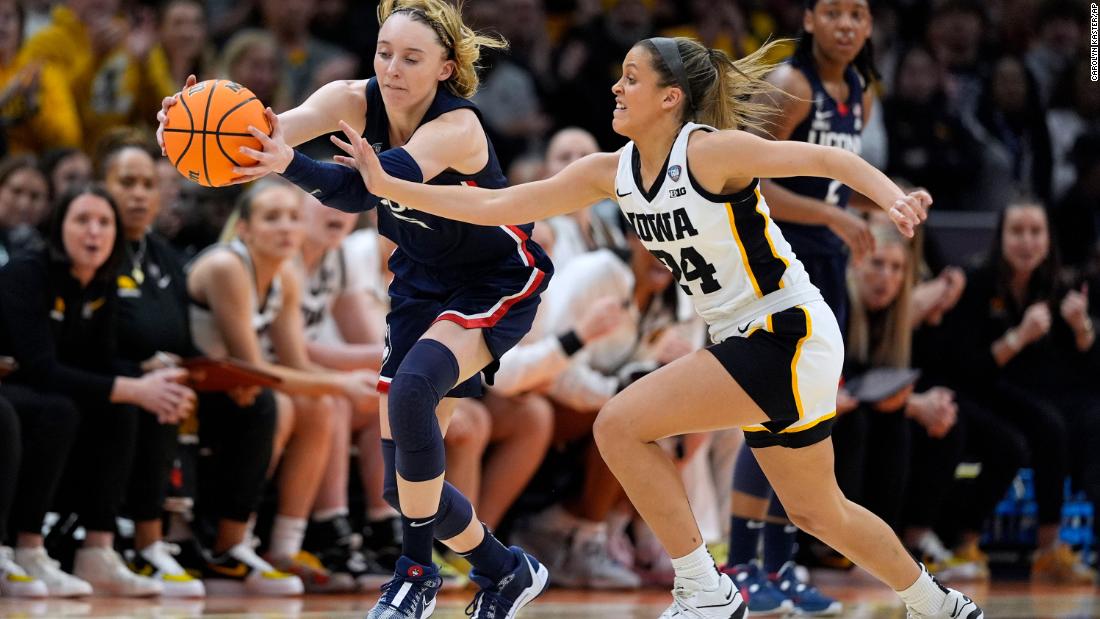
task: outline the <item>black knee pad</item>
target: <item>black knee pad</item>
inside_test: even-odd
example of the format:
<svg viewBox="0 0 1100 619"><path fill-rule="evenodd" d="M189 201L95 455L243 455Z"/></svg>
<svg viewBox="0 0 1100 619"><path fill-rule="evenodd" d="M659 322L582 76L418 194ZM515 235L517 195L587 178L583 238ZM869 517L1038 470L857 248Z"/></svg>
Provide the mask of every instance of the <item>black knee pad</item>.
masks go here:
<svg viewBox="0 0 1100 619"><path fill-rule="evenodd" d="M396 469L403 479L414 482L426 481L438 477L445 469L445 455L442 436L436 416L436 409L441 399L458 381L458 364L452 352L444 345L434 340L424 339L416 343L402 362L389 387L389 418L391 431L397 448Z"/></svg>

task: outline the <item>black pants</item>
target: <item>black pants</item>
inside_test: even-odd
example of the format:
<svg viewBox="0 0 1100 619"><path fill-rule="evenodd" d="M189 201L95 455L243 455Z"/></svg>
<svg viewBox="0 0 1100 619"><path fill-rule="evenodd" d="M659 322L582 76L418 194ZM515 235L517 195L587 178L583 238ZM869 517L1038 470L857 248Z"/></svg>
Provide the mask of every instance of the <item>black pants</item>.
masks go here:
<svg viewBox="0 0 1100 619"><path fill-rule="evenodd" d="M55 394L41 393L24 386L4 383L0 385L0 484L0 543L6 542L9 522L12 532L40 533L44 517L54 498L77 433L80 414L70 399Z"/></svg>
<svg viewBox="0 0 1100 619"><path fill-rule="evenodd" d="M198 408L200 444L204 452L209 451L207 462L200 467L199 490L196 507L208 521L224 519L240 522L247 522L259 503L272 453L277 417L274 393L265 388L250 406L241 407L225 394L213 393L200 395Z"/></svg>
<svg viewBox="0 0 1100 619"><path fill-rule="evenodd" d="M1059 413L1065 422L1069 439L1069 465L1076 487L1085 492L1088 499L1095 506L1100 507L1100 395L1082 390L1070 391L1047 395L1044 404ZM1100 534L1100 518L1094 518L1094 532Z"/></svg>
<svg viewBox="0 0 1100 619"><path fill-rule="evenodd" d="M898 528L910 475L910 456L912 449L912 424L902 411L887 413L877 412L866 405L840 416L833 429L836 478L846 497L875 513L893 527Z"/></svg>
<svg viewBox="0 0 1100 619"><path fill-rule="evenodd" d="M1027 445L1023 436L973 399L957 392L958 420L951 432L941 439L932 439L919 425L914 425L910 481L903 521L908 526L931 528L946 524L959 531L979 531L1027 458ZM956 483L955 470L961 461L981 462L981 472L972 483Z"/></svg>
<svg viewBox="0 0 1100 619"><path fill-rule="evenodd" d="M125 504L125 512L129 517L138 522L155 520L160 518L167 488L168 477L178 450L178 424L160 424L155 416L142 411L137 417L137 430L132 467Z"/></svg>
<svg viewBox="0 0 1100 619"><path fill-rule="evenodd" d="M78 514L80 523L88 530L114 532L116 527L116 518L120 514L130 479L138 438L138 429L141 416L152 416L135 406L82 401L74 401L80 417L77 439L73 447L58 496L57 507L60 514Z"/></svg>
<svg viewBox="0 0 1100 619"><path fill-rule="evenodd" d="M1060 523L1064 494L1064 481L1069 471L1070 459L1070 437L1065 417L1053 403L1038 395L1012 384L1002 383L982 403L1005 423L1009 424L1027 442L1027 461L1033 471L1039 525L1052 525Z"/></svg>

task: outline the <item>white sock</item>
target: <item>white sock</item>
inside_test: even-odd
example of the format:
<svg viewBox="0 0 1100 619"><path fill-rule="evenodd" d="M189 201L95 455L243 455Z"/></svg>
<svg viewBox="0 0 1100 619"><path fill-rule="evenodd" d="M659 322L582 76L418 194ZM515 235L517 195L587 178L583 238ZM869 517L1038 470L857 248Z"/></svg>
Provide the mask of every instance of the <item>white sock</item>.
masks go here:
<svg viewBox="0 0 1100 619"><path fill-rule="evenodd" d="M276 557L294 557L301 550L301 546L307 527L307 520L303 518L294 518L277 515L272 526L269 550L270 555Z"/></svg>
<svg viewBox="0 0 1100 619"><path fill-rule="evenodd" d="M695 581L701 584L703 589L709 591L719 587L719 575L714 560L704 544L684 557L671 559L677 577Z"/></svg>
<svg viewBox="0 0 1100 619"><path fill-rule="evenodd" d="M335 507L327 509L314 511L311 516L314 521L321 522L327 522L341 516L347 516L349 512L346 506L344 507Z"/></svg>
<svg viewBox="0 0 1100 619"><path fill-rule="evenodd" d="M943 605L947 595L946 591L933 579L922 565L920 575L914 583L906 589L897 592L908 607L919 614L931 616L938 612Z"/></svg>
<svg viewBox="0 0 1100 619"><path fill-rule="evenodd" d="M389 505L385 507L377 507L369 508L366 513L368 521L372 523L387 520L401 515Z"/></svg>

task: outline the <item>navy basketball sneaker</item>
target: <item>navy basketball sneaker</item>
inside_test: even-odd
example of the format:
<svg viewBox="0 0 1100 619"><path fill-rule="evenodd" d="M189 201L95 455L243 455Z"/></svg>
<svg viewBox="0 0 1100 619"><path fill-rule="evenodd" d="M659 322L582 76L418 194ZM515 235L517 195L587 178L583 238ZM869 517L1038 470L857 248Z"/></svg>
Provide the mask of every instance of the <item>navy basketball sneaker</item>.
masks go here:
<svg viewBox="0 0 1100 619"><path fill-rule="evenodd" d="M382 596L368 614L366 619L424 619L430 616L435 608L437 594L443 584L437 566L424 566L414 562L403 555L398 561L393 579L382 587Z"/></svg>
<svg viewBox="0 0 1100 619"><path fill-rule="evenodd" d="M512 619L520 609L532 601L545 589L549 575L548 570L533 557L518 547L512 546L509 551L516 557L516 568L497 582L478 574L476 569L471 571L470 577L480 588L473 600L466 610L466 614L476 619Z"/></svg>

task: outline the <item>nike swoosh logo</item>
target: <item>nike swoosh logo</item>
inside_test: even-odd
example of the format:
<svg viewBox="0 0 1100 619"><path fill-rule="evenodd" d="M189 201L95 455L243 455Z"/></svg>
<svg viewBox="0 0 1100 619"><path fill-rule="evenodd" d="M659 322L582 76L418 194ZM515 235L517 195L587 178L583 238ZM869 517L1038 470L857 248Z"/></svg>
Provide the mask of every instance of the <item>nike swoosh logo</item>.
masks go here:
<svg viewBox="0 0 1100 619"><path fill-rule="evenodd" d="M619 197L624 197L632 194L634 192L621 193L620 194L616 188L616 195Z"/></svg>
<svg viewBox="0 0 1100 619"><path fill-rule="evenodd" d="M208 567L216 573L232 578L243 578L247 576L249 571L248 566L242 563L238 563L235 567L229 568L213 564L208 564Z"/></svg>
<svg viewBox="0 0 1100 619"><path fill-rule="evenodd" d="M727 593L725 602L721 604L709 605L701 605L696 608L702 609L705 608L715 608L729 605L733 598L735 589L731 583L729 592Z"/></svg>
<svg viewBox="0 0 1100 619"><path fill-rule="evenodd" d="M749 324L746 324L743 328L739 326L737 329L740 334L743 334L747 332L749 328Z"/></svg>
<svg viewBox="0 0 1100 619"><path fill-rule="evenodd" d="M321 194L323 190L319 189L315 189L310 192L310 195L312 195L316 196Z"/></svg>
<svg viewBox="0 0 1100 619"><path fill-rule="evenodd" d="M422 522L410 522L410 526L414 528L419 528L425 526L434 522L435 518L430 519L430 520Z"/></svg>

